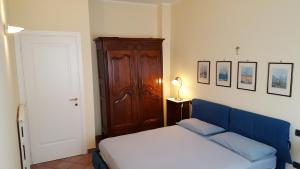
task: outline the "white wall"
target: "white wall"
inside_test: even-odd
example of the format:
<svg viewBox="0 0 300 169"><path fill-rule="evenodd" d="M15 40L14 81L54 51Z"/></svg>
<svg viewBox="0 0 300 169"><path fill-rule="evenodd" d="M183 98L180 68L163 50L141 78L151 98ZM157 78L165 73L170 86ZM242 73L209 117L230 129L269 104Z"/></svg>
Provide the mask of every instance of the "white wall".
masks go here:
<svg viewBox="0 0 300 169"><path fill-rule="evenodd" d="M89 0L89 4L91 36L94 39L100 36L127 37L161 38L160 37L167 39L163 42L164 49L164 58L163 56L164 68L163 70L164 74L164 96L165 98L169 96L170 66L170 53L171 55L170 47L171 35L170 31L171 27L171 6L168 4L151 4L128 2L93 0ZM95 97L94 95L95 103L95 115L96 135L101 135L101 117L99 96L97 64L96 65L97 58L95 48L93 48L93 69L94 85ZM93 41L91 46L94 46Z"/></svg>
<svg viewBox="0 0 300 169"><path fill-rule="evenodd" d="M172 22L172 37L173 41L172 52L171 77L182 76L187 90L185 96L191 98L201 98L266 115L289 121L292 125L291 133L293 133L295 128L300 128L300 115L299 111L300 95L300 81L299 77L300 71L299 67L300 63L300 52L299 48L300 44L300 22L299 18L300 14L300 1L290 0L253 0L249 1L231 0L224 1L216 0L190 0L186 1L181 1L173 5ZM295 63L294 75L293 92L292 98L270 95L266 94L268 61L278 62L282 60L284 62L291 62ZM258 75L257 92L244 91L236 89L237 77L237 61L258 61ZM215 87L215 61L224 59L233 61L233 79L231 88ZM197 84L197 60L207 60L211 61L211 85ZM293 160L300 161L300 139L291 134ZM234 50L237 45L241 47L240 52L241 56L237 57Z"/></svg>
<svg viewBox="0 0 300 169"><path fill-rule="evenodd" d="M7 23L5 0L0 0L0 151L0 169L17 169L21 168L20 163L19 145L18 141L17 126L17 111L19 99L18 94L15 57L9 53L8 39L11 39L11 35L4 35L4 29L3 24Z"/></svg>
<svg viewBox="0 0 300 169"><path fill-rule="evenodd" d="M92 148L95 147L95 135L93 91L92 65L91 56L90 33L88 1L84 0L37 0L8 0L8 18L11 25L18 25L23 27L27 30L32 31L48 31L71 32L80 32L81 36L84 76L84 85L85 94L84 98L86 106L85 112L86 114L86 129L88 148Z"/></svg>

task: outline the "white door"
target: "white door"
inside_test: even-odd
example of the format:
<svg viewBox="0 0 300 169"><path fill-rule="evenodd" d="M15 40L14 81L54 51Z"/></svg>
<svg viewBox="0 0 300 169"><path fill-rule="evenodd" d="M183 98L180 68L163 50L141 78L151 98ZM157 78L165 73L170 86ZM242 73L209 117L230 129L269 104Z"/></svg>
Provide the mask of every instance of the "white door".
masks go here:
<svg viewBox="0 0 300 169"><path fill-rule="evenodd" d="M19 59L20 57L23 75L24 87L24 97L28 111L29 126L32 158L33 164L59 159L71 156L78 155L83 153L83 117L81 107L80 76L79 65L81 56L80 49L80 38L78 34L31 33L23 33L19 35L20 51Z"/></svg>

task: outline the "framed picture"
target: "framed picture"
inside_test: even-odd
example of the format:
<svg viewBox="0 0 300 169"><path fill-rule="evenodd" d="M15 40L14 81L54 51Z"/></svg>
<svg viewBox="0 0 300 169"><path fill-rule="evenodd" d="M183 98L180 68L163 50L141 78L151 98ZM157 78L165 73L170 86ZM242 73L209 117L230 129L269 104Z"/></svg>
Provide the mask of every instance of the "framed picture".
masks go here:
<svg viewBox="0 0 300 169"><path fill-rule="evenodd" d="M198 61L197 70L197 82L199 83L206 84L210 84L210 61Z"/></svg>
<svg viewBox="0 0 300 169"><path fill-rule="evenodd" d="M292 63L278 63L270 62L268 68L268 80L267 93L270 94L278 95L283 96L290 97L292 96L292 92L293 72L293 68L294 64Z"/></svg>
<svg viewBox="0 0 300 169"><path fill-rule="evenodd" d="M257 72L257 62L238 62L238 67L237 84L237 88L239 89L252 91L256 91Z"/></svg>
<svg viewBox="0 0 300 169"><path fill-rule="evenodd" d="M232 62L230 61L217 61L216 64L216 85L219 86L227 87L231 87L231 80L232 66Z"/></svg>

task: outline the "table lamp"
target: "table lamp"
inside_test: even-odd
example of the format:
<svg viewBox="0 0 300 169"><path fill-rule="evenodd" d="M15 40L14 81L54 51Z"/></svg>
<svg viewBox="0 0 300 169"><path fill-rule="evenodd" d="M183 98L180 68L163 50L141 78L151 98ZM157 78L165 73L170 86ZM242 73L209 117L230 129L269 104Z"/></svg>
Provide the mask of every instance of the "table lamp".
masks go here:
<svg viewBox="0 0 300 169"><path fill-rule="evenodd" d="M180 97L180 91L182 87L182 79L180 77L176 77L173 81L172 79L172 84L175 86L179 86L177 96L175 99L175 100L180 101L184 100Z"/></svg>

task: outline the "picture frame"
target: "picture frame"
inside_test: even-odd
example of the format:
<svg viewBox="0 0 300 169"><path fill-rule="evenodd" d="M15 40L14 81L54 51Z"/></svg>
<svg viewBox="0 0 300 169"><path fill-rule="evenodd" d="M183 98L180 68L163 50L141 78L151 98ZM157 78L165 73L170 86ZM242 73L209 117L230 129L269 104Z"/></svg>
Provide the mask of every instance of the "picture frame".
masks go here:
<svg viewBox="0 0 300 169"><path fill-rule="evenodd" d="M252 91L256 91L257 81L257 67L258 63L256 62L245 62L239 61L238 63L237 80L237 89Z"/></svg>
<svg viewBox="0 0 300 169"><path fill-rule="evenodd" d="M267 90L267 94L277 95L282 96L288 97L292 97L292 93L293 75L294 63L271 62L270 62L268 65L268 71Z"/></svg>
<svg viewBox="0 0 300 169"><path fill-rule="evenodd" d="M217 61L216 64L216 86L227 87L231 88L232 74L232 61Z"/></svg>
<svg viewBox="0 0 300 169"><path fill-rule="evenodd" d="M199 83L206 84L210 84L210 61L198 61L197 64L197 82Z"/></svg>

